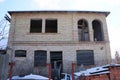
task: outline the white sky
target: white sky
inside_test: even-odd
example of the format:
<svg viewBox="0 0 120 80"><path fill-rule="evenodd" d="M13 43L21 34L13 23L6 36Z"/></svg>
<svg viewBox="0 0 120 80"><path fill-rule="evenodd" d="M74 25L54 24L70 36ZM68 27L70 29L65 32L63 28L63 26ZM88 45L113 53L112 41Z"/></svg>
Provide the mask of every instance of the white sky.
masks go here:
<svg viewBox="0 0 120 80"><path fill-rule="evenodd" d="M0 2L3 2L5 0L0 0Z"/></svg>
<svg viewBox="0 0 120 80"><path fill-rule="evenodd" d="M111 50L112 56L113 56L116 50L120 52L120 41L119 43L120 39L119 35L120 33L120 29L119 24L120 26L120 19L119 21L120 15L120 0L0 0L0 15L3 15L6 11L23 10L80 10L97 11L109 11L111 12L109 16L107 18L107 22L109 33L110 40L111 46ZM2 11L2 14L1 13Z"/></svg>
<svg viewBox="0 0 120 80"><path fill-rule="evenodd" d="M41 8L42 9L73 9L77 10L75 9L82 10L80 9L85 10L86 9L91 10L95 10L93 9L100 10L98 9L106 10L110 8L114 8L115 7L120 6L120 0L63 0L65 1L61 0L33 0L34 3L35 1L36 6Z"/></svg>

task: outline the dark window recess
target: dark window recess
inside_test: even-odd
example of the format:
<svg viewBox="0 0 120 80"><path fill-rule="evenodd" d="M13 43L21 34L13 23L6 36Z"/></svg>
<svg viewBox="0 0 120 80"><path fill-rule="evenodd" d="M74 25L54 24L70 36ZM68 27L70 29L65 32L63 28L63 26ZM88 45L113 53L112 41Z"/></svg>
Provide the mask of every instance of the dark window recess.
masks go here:
<svg viewBox="0 0 120 80"><path fill-rule="evenodd" d="M47 51L41 50L37 50L36 52L35 50L34 61L34 66L37 67L42 66L46 66L47 60Z"/></svg>
<svg viewBox="0 0 120 80"><path fill-rule="evenodd" d="M60 75L58 74L61 74L63 70L62 63L62 51L51 51L50 54L51 65L52 71L52 79L55 80L61 80L59 79Z"/></svg>
<svg viewBox="0 0 120 80"><path fill-rule="evenodd" d="M58 68L62 67L62 51L51 51L50 54L50 56L52 67L53 68L57 67ZM55 64L55 62L56 62L56 63Z"/></svg>
<svg viewBox="0 0 120 80"><path fill-rule="evenodd" d="M94 55L93 50L78 50L77 53L77 64L79 65L83 64L84 65L94 65Z"/></svg>
<svg viewBox="0 0 120 80"><path fill-rule="evenodd" d="M45 32L48 33L57 33L57 20L46 20L45 27Z"/></svg>
<svg viewBox="0 0 120 80"><path fill-rule="evenodd" d="M103 37L103 32L101 24L98 20L94 20L92 23L94 35L94 41L103 41L104 40Z"/></svg>
<svg viewBox="0 0 120 80"><path fill-rule="evenodd" d="M26 57L26 50L16 50L15 53L15 57Z"/></svg>
<svg viewBox="0 0 120 80"><path fill-rule="evenodd" d="M6 50L0 50L0 54L6 54Z"/></svg>
<svg viewBox="0 0 120 80"><path fill-rule="evenodd" d="M42 31L42 20L41 19L39 20L31 20L30 29L30 33L41 33Z"/></svg>

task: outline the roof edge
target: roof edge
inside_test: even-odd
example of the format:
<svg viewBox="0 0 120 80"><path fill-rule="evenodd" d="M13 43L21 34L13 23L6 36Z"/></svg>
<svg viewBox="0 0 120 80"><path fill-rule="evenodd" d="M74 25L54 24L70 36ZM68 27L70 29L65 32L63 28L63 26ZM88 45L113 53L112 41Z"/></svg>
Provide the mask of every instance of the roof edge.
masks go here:
<svg viewBox="0 0 120 80"><path fill-rule="evenodd" d="M72 10L74 11L70 10L72 11L66 10L42 10L40 11L9 11L7 12L11 15L14 13L38 13L42 12L40 13L46 12L46 13L50 12L54 12L65 13L98 13L105 14L106 18L110 13L109 11L82 11Z"/></svg>

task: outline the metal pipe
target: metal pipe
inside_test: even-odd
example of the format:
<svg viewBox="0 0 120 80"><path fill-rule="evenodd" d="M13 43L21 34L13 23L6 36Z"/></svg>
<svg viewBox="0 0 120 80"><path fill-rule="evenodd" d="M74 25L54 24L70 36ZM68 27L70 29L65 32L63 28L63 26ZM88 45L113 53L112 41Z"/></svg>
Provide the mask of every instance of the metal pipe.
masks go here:
<svg viewBox="0 0 120 80"><path fill-rule="evenodd" d="M10 78L9 80L12 80L12 76L13 70L12 72L13 68L13 65L14 67L15 63L11 63L13 62L9 63L10 67L10 76L9 74Z"/></svg>
<svg viewBox="0 0 120 80"><path fill-rule="evenodd" d="M48 71L49 79L50 80L51 80L51 64L49 62L47 65L48 66L48 70L49 72Z"/></svg>
<svg viewBox="0 0 120 80"><path fill-rule="evenodd" d="M74 69L75 63L72 63L72 80L74 80Z"/></svg>

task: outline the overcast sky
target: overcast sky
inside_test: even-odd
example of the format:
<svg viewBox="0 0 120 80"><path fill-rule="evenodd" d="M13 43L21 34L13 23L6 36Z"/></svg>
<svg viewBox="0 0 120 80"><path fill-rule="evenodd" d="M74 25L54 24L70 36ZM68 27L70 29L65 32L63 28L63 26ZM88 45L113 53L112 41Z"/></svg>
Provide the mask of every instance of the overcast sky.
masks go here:
<svg viewBox="0 0 120 80"><path fill-rule="evenodd" d="M110 42L111 46L111 50L112 56L114 55L115 51L119 51L120 53L120 35L119 37L120 33L120 19L119 21L120 15L120 0L0 0L0 19L2 19L2 18L7 12L8 11L14 11L18 10L16 11L23 10L80 10L97 11L109 11L111 12L109 16L107 18L107 22L109 34Z"/></svg>

